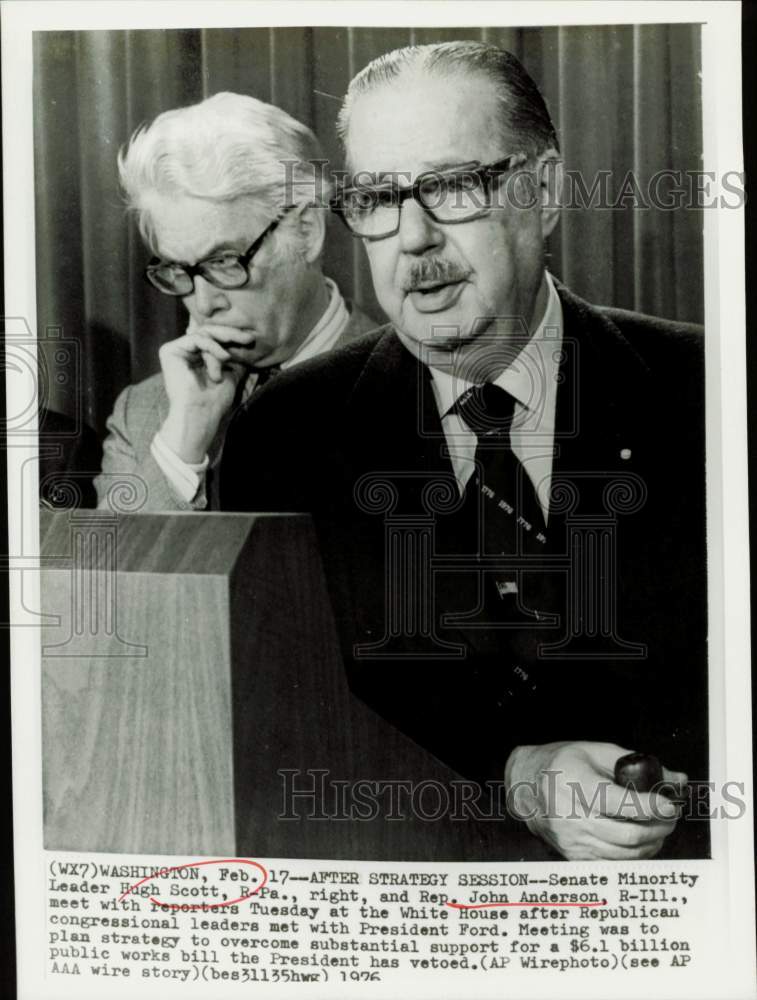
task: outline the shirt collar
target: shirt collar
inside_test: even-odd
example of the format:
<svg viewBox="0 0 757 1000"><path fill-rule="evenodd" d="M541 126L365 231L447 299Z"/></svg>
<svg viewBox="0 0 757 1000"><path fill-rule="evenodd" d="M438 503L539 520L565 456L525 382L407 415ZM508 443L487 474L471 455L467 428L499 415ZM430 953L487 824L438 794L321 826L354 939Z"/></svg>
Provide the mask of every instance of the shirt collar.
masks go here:
<svg viewBox="0 0 757 1000"><path fill-rule="evenodd" d="M562 340L563 320L561 303L550 274L545 270L545 277L548 288L548 297L544 313L532 336L509 366L493 382L508 392L525 408L536 410L545 395L540 391L540 382L543 377L546 385L553 383L559 364L559 350ZM448 414L462 393L474 384L441 368L430 367L441 415Z"/></svg>
<svg viewBox="0 0 757 1000"><path fill-rule="evenodd" d="M281 363L281 368L285 369L317 355L332 346L341 334L349 321L349 314L344 300L336 284L332 279L325 276L324 280L329 294L329 301L326 309L319 320L294 353L285 361Z"/></svg>

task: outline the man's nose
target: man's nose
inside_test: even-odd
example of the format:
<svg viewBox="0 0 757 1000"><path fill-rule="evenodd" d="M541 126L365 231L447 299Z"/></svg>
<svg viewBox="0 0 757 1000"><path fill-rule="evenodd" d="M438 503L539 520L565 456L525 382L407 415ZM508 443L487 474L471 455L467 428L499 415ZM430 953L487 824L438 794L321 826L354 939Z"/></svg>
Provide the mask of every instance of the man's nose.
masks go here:
<svg viewBox="0 0 757 1000"><path fill-rule="evenodd" d="M422 254L428 250L437 247L443 242L444 238L441 228L415 199L407 198L402 205L401 210L399 234L401 250L407 253L417 255Z"/></svg>
<svg viewBox="0 0 757 1000"><path fill-rule="evenodd" d="M191 301L196 312L207 319L217 312L221 311L228 306L228 300L224 290L213 285L197 273L194 278L194 293L188 297Z"/></svg>

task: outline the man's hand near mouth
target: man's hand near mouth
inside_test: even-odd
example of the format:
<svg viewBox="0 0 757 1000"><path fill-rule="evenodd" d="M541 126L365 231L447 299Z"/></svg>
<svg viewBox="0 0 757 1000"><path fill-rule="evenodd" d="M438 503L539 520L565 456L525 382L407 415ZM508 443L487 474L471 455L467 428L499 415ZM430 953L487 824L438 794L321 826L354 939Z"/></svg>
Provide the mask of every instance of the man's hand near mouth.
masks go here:
<svg viewBox="0 0 757 1000"><path fill-rule="evenodd" d="M183 461L189 464L202 464L225 415L232 405L240 381L246 373L245 356L251 356L255 346L255 336L253 332L216 324L204 324L200 326L191 318L185 335L166 344L160 349L159 356L169 402L169 413L160 431L164 443Z"/></svg>

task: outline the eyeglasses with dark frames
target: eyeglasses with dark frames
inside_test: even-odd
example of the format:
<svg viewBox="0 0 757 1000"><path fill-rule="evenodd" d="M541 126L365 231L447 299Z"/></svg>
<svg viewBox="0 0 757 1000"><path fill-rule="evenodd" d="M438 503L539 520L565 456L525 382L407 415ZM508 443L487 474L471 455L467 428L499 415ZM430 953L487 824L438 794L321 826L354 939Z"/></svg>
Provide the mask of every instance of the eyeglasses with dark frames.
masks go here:
<svg viewBox="0 0 757 1000"><path fill-rule="evenodd" d="M249 267L254 257L268 236L272 234L283 218L295 206L291 205L284 208L279 216L269 224L244 253L240 254L225 250L219 252L193 265L153 258L145 269L145 278L159 291L170 296L186 296L194 291L194 280L197 274L216 287L231 290L243 287L249 279Z"/></svg>
<svg viewBox="0 0 757 1000"><path fill-rule="evenodd" d="M445 225L461 224L483 216L492 209L492 194L495 182L514 168L528 161L526 153L515 153L483 166L474 161L449 170L428 171L418 176L412 185L402 188L394 181L378 184L358 184L344 188L330 201L330 207L343 221L353 236L370 241L380 240L394 235L399 231L402 205L408 199L414 199L435 222Z"/></svg>

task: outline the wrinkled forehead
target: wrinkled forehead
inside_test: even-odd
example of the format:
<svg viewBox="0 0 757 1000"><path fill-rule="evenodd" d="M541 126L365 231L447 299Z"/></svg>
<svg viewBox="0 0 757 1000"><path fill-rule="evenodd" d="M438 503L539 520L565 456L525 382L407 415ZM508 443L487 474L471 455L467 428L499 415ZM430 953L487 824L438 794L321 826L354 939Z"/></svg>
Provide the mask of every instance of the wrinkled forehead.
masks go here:
<svg viewBox="0 0 757 1000"><path fill-rule="evenodd" d="M352 105L346 143L348 169L353 173L361 172L416 175L427 170L445 169L473 161L490 162L512 151L503 148L506 143L501 112L492 84L484 77L461 72L445 76L409 70L390 82L381 84L356 98Z"/></svg>
<svg viewBox="0 0 757 1000"><path fill-rule="evenodd" d="M221 248L244 250L269 221L263 209L253 198L246 196L227 201L199 198L180 194L168 195L150 192L143 199L143 209L149 218L151 235L151 250L163 258L193 262Z"/></svg>

